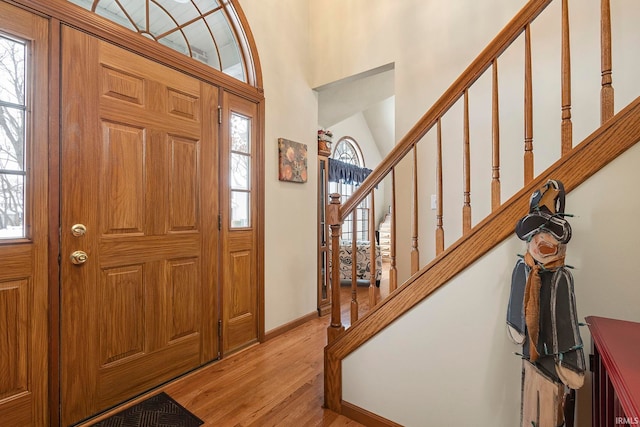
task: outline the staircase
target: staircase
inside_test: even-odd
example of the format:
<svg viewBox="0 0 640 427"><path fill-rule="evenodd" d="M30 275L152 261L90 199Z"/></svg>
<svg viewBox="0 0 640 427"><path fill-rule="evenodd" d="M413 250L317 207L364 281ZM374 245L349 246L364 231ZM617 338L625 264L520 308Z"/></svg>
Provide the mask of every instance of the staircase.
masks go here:
<svg viewBox="0 0 640 427"><path fill-rule="evenodd" d="M336 412L353 411L353 405L343 401L343 377L351 377L343 369L344 361L382 331L405 316L449 282L461 275L473 264L499 247L513 232L514 224L527 212L530 194L550 177L563 181L569 193L635 144L640 138L640 98L636 98L618 112L614 112L611 13L609 0L602 0L599 11L601 26L601 52L600 125L580 143L573 142L572 93L582 90L572 86L569 0L530 0L490 44L402 139L353 195L342 206L335 198L328 207L328 217L334 239L338 239L341 223L384 178L391 177L394 195L397 188L411 188L409 215L409 247L398 250L396 200L394 196L391 215L391 292L388 298L371 305L373 309L345 330L340 321L339 289L332 289L333 306L328 335L329 343L325 349L325 405ZM560 74L561 105L557 106L557 122L544 125L557 130L558 158L538 174L534 167L534 154L542 144L534 146L533 130L541 127L534 120L534 59L532 52L532 27L535 21L552 3L561 9ZM498 63L506 52L514 48L523 50L523 80L524 96L522 109L523 137L522 165L523 185L508 199L503 202L501 172L505 165L511 166L512 158L501 158L501 118L506 114L501 108L499 83L506 80L498 70ZM462 193L460 215L462 224L459 238L445 239L446 192L448 175L443 169L443 153L448 153L443 128L452 112L461 112L462 158ZM470 95L475 93L474 83L487 76L490 81L490 118L491 138L487 141L470 141L474 122L469 113ZM435 222L435 257L428 263L424 262L425 246L419 238L422 234L418 228L425 214L418 209L419 203L426 206L431 187L421 188L421 173L425 168L436 173L433 188L436 197ZM472 145L486 143L484 150L491 153L491 178L485 184L471 180ZM429 348L424 364L435 363L448 353L469 352L469 364L491 357L485 353L476 354L466 345L478 338L462 335L459 349ZM486 188L491 212L473 224L471 197L471 186ZM407 340L421 340L420 328L445 328L446 325L417 325L407 332ZM398 273L398 258L411 261L408 274ZM506 398L509 403L519 405L519 396ZM400 286L396 281L399 276L409 277ZM496 281L508 282L508 277L497 277ZM498 353L518 350L498 348ZM463 290L445 290L465 294ZM510 255L516 257L517 246ZM503 318L495 322L504 326ZM472 283L457 284L472 287ZM433 148L422 148L432 143ZM332 283L340 282L333 276ZM362 352L373 352L372 347Z"/></svg>

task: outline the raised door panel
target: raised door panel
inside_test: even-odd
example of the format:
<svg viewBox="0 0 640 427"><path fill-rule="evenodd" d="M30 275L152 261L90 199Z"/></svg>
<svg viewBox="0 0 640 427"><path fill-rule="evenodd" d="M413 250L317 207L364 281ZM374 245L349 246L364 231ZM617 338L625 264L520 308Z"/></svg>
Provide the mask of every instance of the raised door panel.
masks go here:
<svg viewBox="0 0 640 427"><path fill-rule="evenodd" d="M200 280L200 260L196 258L172 260L167 263L169 281L168 286L169 293L168 310L168 320L167 329L170 331L169 338L170 343L199 335L201 313L201 294L197 285Z"/></svg>
<svg viewBox="0 0 640 427"><path fill-rule="evenodd" d="M103 121L102 126L103 155L100 167L101 178L100 198L99 202L101 206L103 234L145 233L145 207L147 203L145 199L145 169L146 133L144 128Z"/></svg>
<svg viewBox="0 0 640 427"><path fill-rule="evenodd" d="M100 306L101 316L99 320L100 330L101 367L107 367L112 363L143 354L146 348L145 343L144 288L143 271L144 265L135 265L124 267L102 269Z"/></svg>
<svg viewBox="0 0 640 427"><path fill-rule="evenodd" d="M29 291L31 287L27 279L0 282L0 350L0 378L4 379L0 385L0 400L28 392L29 342L29 328L23 327L29 323Z"/></svg>
<svg viewBox="0 0 640 427"><path fill-rule="evenodd" d="M171 231L178 231L197 230L199 222L199 173L198 169L200 164L199 147L198 141L174 137L170 137L170 171L168 175L169 179L169 201L170 205L169 222Z"/></svg>

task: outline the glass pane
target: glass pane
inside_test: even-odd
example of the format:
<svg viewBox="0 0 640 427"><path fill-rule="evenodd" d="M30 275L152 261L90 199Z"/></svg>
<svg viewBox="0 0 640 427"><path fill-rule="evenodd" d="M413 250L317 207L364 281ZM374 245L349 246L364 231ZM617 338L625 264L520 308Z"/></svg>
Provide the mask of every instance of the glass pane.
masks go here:
<svg viewBox="0 0 640 427"><path fill-rule="evenodd" d="M369 214L369 209L359 208L357 210L358 219L357 224L357 233L358 237L357 240L368 241L370 240L368 224Z"/></svg>
<svg viewBox="0 0 640 427"><path fill-rule="evenodd" d="M4 37L0 37L0 102L4 104L0 108L0 239L17 238L25 237L24 208L25 192L25 139L26 127L25 123L26 67L26 44Z"/></svg>
<svg viewBox="0 0 640 427"><path fill-rule="evenodd" d="M250 153L250 138L249 129L250 119L235 113L231 113L231 150L237 152L246 153Z"/></svg>
<svg viewBox="0 0 640 427"><path fill-rule="evenodd" d="M126 15L122 9L115 0L103 0L98 3L95 11L97 14L103 17L121 25L133 31L146 30L145 26L136 26ZM140 8L136 8L136 13L132 14L133 17L138 16L138 25L142 25L144 22L144 8L142 8L142 15L140 18ZM92 2L80 1L82 2L75 2L88 9L92 8ZM86 2L88 5L84 6Z"/></svg>
<svg viewBox="0 0 640 427"><path fill-rule="evenodd" d="M0 126L0 170L21 171L25 171L25 155L24 151L25 143L25 114L22 109L5 107L0 107L0 121L3 125Z"/></svg>
<svg viewBox="0 0 640 427"><path fill-rule="evenodd" d="M168 33L174 36L168 38L171 40L176 37L174 33L179 33L178 26L171 15L167 13L167 11L154 3L149 3L149 23L147 29L146 18L146 10L137 8L130 7L130 9L137 11L136 16L136 21L141 29L147 31L157 39L166 33ZM138 20L143 19L143 22Z"/></svg>
<svg viewBox="0 0 640 427"><path fill-rule="evenodd" d="M219 49L221 65L221 70L225 73L241 81L246 81L240 50L234 33L223 11L221 10L206 17L206 21L210 27Z"/></svg>
<svg viewBox="0 0 640 427"><path fill-rule="evenodd" d="M4 37L0 37L0 101L20 105L24 105L25 81L25 44Z"/></svg>
<svg viewBox="0 0 640 427"><path fill-rule="evenodd" d="M320 242L321 246L325 246L326 244L325 228L326 214L326 207L325 182L325 176L326 160L320 160L319 165L319 185L318 200L320 216Z"/></svg>
<svg viewBox="0 0 640 427"><path fill-rule="evenodd" d="M25 237L24 214L24 176L18 175L0 174L0 239L17 238Z"/></svg>
<svg viewBox="0 0 640 427"><path fill-rule="evenodd" d="M327 264L327 252L323 252L321 256L321 274L320 272L321 278L321 299L324 300L328 298L327 280L326 275L328 273Z"/></svg>
<svg viewBox="0 0 640 427"><path fill-rule="evenodd" d="M207 26L203 20L200 19L183 29L185 36L190 43L191 51L191 56L196 59L217 69L220 69L220 64L215 44Z"/></svg>
<svg viewBox="0 0 640 427"><path fill-rule="evenodd" d="M77 5L89 10L91 9L92 0L68 0L69 2Z"/></svg>
<svg viewBox="0 0 640 427"><path fill-rule="evenodd" d="M203 15L204 14L216 8L220 7L220 2L217 0L192 0L193 2Z"/></svg>
<svg viewBox="0 0 640 427"><path fill-rule="evenodd" d="M231 171L230 175L231 181L231 189L235 189L250 190L250 165L248 156L241 154L232 153L231 158Z"/></svg>
<svg viewBox="0 0 640 427"><path fill-rule="evenodd" d="M342 225L342 234L341 239L344 241L349 242L351 241L352 231L353 213L352 213L345 219Z"/></svg>
<svg viewBox="0 0 640 427"><path fill-rule="evenodd" d="M249 197L250 193L237 191L231 191L231 228L235 228L250 227L250 201Z"/></svg>
<svg viewBox="0 0 640 427"><path fill-rule="evenodd" d="M200 16L199 12L190 0L152 0L161 8L165 11L164 13L172 16L179 26ZM150 21L153 22L155 18L155 12L150 13Z"/></svg>
<svg viewBox="0 0 640 427"><path fill-rule="evenodd" d="M181 31L175 31L157 40L159 43L164 45L189 57L188 43Z"/></svg>

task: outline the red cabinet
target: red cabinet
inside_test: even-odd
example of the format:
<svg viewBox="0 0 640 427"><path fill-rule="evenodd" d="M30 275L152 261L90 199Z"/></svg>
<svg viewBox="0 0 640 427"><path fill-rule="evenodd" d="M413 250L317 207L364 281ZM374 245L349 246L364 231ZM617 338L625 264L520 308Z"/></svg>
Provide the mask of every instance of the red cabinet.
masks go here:
<svg viewBox="0 0 640 427"><path fill-rule="evenodd" d="M592 361L593 379L593 416L592 427L640 426L640 323L591 316L586 318L593 338L593 357Z"/></svg>

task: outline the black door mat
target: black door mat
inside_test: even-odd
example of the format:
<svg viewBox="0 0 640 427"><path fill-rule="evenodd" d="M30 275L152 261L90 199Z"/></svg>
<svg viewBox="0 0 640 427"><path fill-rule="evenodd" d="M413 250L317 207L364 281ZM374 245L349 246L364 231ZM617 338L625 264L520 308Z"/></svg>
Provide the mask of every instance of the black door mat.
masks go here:
<svg viewBox="0 0 640 427"><path fill-rule="evenodd" d="M196 427L205 423L183 407L165 393L162 392L143 401L93 425L97 427Z"/></svg>

